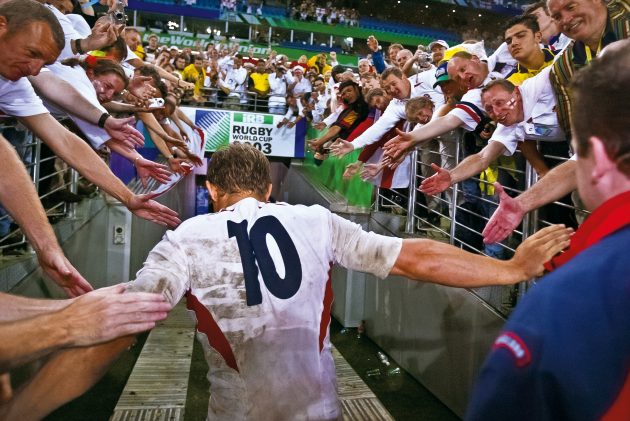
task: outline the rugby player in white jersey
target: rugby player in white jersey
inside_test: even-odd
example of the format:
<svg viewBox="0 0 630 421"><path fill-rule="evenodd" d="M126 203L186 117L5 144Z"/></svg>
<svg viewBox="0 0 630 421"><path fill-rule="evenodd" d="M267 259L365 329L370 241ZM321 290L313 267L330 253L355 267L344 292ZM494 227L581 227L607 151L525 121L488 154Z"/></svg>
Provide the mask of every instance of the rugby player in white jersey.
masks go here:
<svg viewBox="0 0 630 421"><path fill-rule="evenodd" d="M330 308L332 296L329 272L333 263L381 277L394 275L459 287L515 283L539 274L543 269L543 263L567 245L570 231L559 226L549 227L526 240L509 262L471 254L449 245L425 239L401 239L364 232L360 226L331 213L323 207L267 203L271 189L269 161L259 150L245 144L234 144L215 153L208 167L208 187L216 213L197 217L184 222L177 230L169 232L153 250L127 290L161 292L170 303L177 303L184 295L197 320L198 338L203 345L209 368L210 392L208 420L334 420L342 418L337 398L336 379L329 339ZM8 413L11 419L41 417L64 401L78 395L100 377L111 360L129 345L131 338L92 348L68 350L53 357L50 370L20 391L13 401L22 406L20 411Z"/></svg>

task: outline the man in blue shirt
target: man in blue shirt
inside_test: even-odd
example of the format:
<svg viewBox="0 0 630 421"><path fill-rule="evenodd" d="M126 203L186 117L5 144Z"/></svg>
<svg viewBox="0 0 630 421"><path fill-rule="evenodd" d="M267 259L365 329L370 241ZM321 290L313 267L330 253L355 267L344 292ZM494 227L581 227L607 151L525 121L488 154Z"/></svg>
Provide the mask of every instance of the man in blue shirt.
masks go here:
<svg viewBox="0 0 630 421"><path fill-rule="evenodd" d="M542 279L520 303L497 339L480 373L467 414L467 420L626 420L630 419L630 281L630 260L627 255L630 242L630 127L627 123L630 113L627 94L630 90L630 73L623 70L630 67L630 41L625 40L611 45L603 55L575 76L571 86L574 97L573 120L573 143L578 155L576 176L579 192L589 210L594 211L576 233L567 252L552 260L547 266L554 271Z"/></svg>

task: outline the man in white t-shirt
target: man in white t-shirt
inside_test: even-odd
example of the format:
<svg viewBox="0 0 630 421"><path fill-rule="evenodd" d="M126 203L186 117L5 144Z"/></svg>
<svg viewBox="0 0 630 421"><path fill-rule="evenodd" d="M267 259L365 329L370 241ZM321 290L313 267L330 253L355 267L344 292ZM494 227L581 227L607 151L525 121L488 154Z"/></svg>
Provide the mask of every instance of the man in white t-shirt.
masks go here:
<svg viewBox="0 0 630 421"><path fill-rule="evenodd" d="M269 83L270 87L268 103L270 113L275 114L284 114L286 107L287 84L286 75L286 68L281 65L275 65L275 72L269 74Z"/></svg>
<svg viewBox="0 0 630 421"><path fill-rule="evenodd" d="M227 101L226 105L228 108L233 107L240 108L241 99L245 92L245 87L247 79L247 71L243 66L243 58L241 54L236 54L232 59L231 65L228 63L225 68L221 68L218 85L221 90L220 96L224 96L227 95Z"/></svg>
<svg viewBox="0 0 630 421"><path fill-rule="evenodd" d="M190 219L175 231L169 232L151 252L135 281L128 285L129 291L160 292L173 304L185 296L197 320L198 340L202 343L209 366L210 394L208 420L292 420L297 419L336 420L341 418L341 409L337 401L336 378L329 337L330 310L332 302L332 289L329 274L332 264L372 273L380 278L397 275L453 286L468 287L499 283L515 283L543 270L544 261L568 242L569 232L555 226L522 246L511 261L500 261L468 253L453 246L425 239L404 240L363 231L360 226L338 216L319 206L296 206L267 203L271 189L270 164L262 153L250 145L234 144L214 153L208 169L207 184L216 213ZM111 359L129 344L130 338L79 352L60 353L50 362L59 368L50 372L35 386L28 385L17 394L15 403L38 402L20 414L23 419L40 418L62 401L97 379ZM54 389L60 393L47 394L70 370L74 386Z"/></svg>
<svg viewBox="0 0 630 421"><path fill-rule="evenodd" d="M303 67L298 65L292 68L291 72L287 73L288 91L291 95L298 97L298 96L302 96L306 93L312 91L312 87L310 81L304 75L305 71Z"/></svg>
<svg viewBox="0 0 630 421"><path fill-rule="evenodd" d="M84 141L66 129L51 116L24 76L36 76L44 64L53 64L66 43L60 24L52 12L45 7L38 10L42 18L24 22L25 17L18 16L15 11L20 9L13 0L3 4L2 14L0 14L0 44L5 45L14 45L12 49L0 49L0 111L15 117L48 145L54 153L92 182L120 201L136 215L164 225L176 226L179 222L174 211L152 200L146 195L135 195L114 175L107 166L91 149ZM110 114L104 113L98 123L104 125ZM36 7L28 0L30 6Z"/></svg>

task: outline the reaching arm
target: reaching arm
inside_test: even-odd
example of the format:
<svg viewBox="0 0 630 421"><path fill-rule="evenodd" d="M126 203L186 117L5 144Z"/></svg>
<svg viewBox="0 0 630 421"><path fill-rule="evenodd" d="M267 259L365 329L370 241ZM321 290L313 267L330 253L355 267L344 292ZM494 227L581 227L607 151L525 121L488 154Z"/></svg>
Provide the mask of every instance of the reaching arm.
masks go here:
<svg viewBox="0 0 630 421"><path fill-rule="evenodd" d="M107 142L109 148L124 157L132 163L136 169L137 175L140 179L144 187L146 188L148 184L148 178L150 177L162 184L166 183L169 179L171 174L168 170L168 167L146 159L141 156L135 149L125 148L124 146L111 142Z"/></svg>
<svg viewBox="0 0 630 421"><path fill-rule="evenodd" d="M199 129L199 127L191 121L187 115L178 107L177 107L174 114L176 114L178 119L182 121L186 124L192 129Z"/></svg>
<svg viewBox="0 0 630 421"><path fill-rule="evenodd" d="M491 142L482 149L479 153L469 156L453 169L449 171L441 168L434 164L431 166L437 172L430 177L426 178L421 184L420 190L425 194L434 195L438 194L444 191L454 184L467 179L485 170L491 163L505 152L505 147L499 142Z"/></svg>
<svg viewBox="0 0 630 421"><path fill-rule="evenodd" d="M333 138L338 135L341 130L341 127L336 125L332 125L320 138L309 141L309 145L313 150L317 149Z"/></svg>
<svg viewBox="0 0 630 421"><path fill-rule="evenodd" d="M431 121L427 124L415 129L410 132L406 132L398 131L398 135L384 145L384 149L385 155L389 156L394 159L398 158L417 144L423 142L427 141L451 131L461 126L462 122L459 118L448 113L447 115Z"/></svg>
<svg viewBox="0 0 630 421"><path fill-rule="evenodd" d="M57 155L69 165L77 170L86 178L120 201L131 211L136 215L140 217L162 225L176 226L180 223L176 212L152 200L148 195L134 195L110 170L107 166L85 142L59 124L49 113L19 118L22 122L49 146L53 151Z"/></svg>
<svg viewBox="0 0 630 421"><path fill-rule="evenodd" d="M123 294L126 287L121 284L115 286L93 291L74 300L37 300L0 294L0 302L14 308L18 305L25 307L24 311L13 311L14 320L0 322L0 371L5 371L47 354L57 349L70 346L86 346L108 341L120 336L139 332L152 328L156 321L164 319L171 306L166 302L161 294L138 292Z"/></svg>
<svg viewBox="0 0 630 421"><path fill-rule="evenodd" d="M51 71L43 72L36 76L28 76L29 80L39 95L55 104L68 113L88 122L96 127L106 108L100 108L94 105L87 99L72 85L66 81L56 76ZM112 138L130 146L143 146L143 135L129 125L132 120L124 119L117 119L113 117L108 117L105 123L104 129Z"/></svg>
<svg viewBox="0 0 630 421"><path fill-rule="evenodd" d="M28 78L38 95L52 102L60 107L67 112L83 119L87 121L92 122L96 125L104 110L94 105L89 101L72 85L66 81L58 77L50 70L45 72L41 72L36 76L29 76Z"/></svg>
<svg viewBox="0 0 630 421"><path fill-rule="evenodd" d="M90 181L97 185L123 203L128 203L133 195L118 178L113 175L107 166L92 150L85 142L59 124L50 114L41 114L39 115L19 118L23 123L47 144L56 154Z"/></svg>
<svg viewBox="0 0 630 421"><path fill-rule="evenodd" d="M418 51L411 58L407 60L403 66L402 71L405 76L409 77L413 75L413 65L417 62L418 58Z"/></svg>
<svg viewBox="0 0 630 421"><path fill-rule="evenodd" d="M543 178L516 198L512 198L505 193L503 188L499 183L495 183L495 189L499 195L500 202L499 206L490 219L482 233L485 243L493 243L501 241L509 235L520 223L526 213L559 199L577 188L577 183L575 174L576 162L569 160L554 168Z"/></svg>
<svg viewBox="0 0 630 421"><path fill-rule="evenodd" d="M113 113L132 113L136 112L141 108L135 105L127 103L115 101L111 101L104 104L103 105L104 108Z"/></svg>
<svg viewBox="0 0 630 421"><path fill-rule="evenodd" d="M41 267L69 296L77 296L93 289L90 285L78 272L65 257L60 247L33 185L14 148L8 143L4 137L0 136L0 153L3 157L3 166L4 176L0 178L0 202L7 211L15 220L29 240L30 244L36 252Z"/></svg>
<svg viewBox="0 0 630 421"><path fill-rule="evenodd" d="M538 150L536 146L536 142L532 141L525 141L520 143L520 149L523 156L530 164L535 170L539 177L543 177L549 172L549 168L546 164L543 156Z"/></svg>
<svg viewBox="0 0 630 421"><path fill-rule="evenodd" d="M165 79L173 83L178 87L180 87L186 90L190 90L194 89L194 85L195 84L183 81L177 77L160 67L153 64L143 62L143 61L139 59L133 59L128 61L128 63L137 69L145 65L151 67L157 71L161 78Z"/></svg>
<svg viewBox="0 0 630 421"><path fill-rule="evenodd" d="M506 285L521 282L541 274L544 270L543 264L556 254L568 246L572 230L560 225L554 225L541 230L531 236L520 245L512 259L505 261L470 253L450 245L426 239L412 239L404 240L401 251L389 275L398 275L410 278L449 286L469 288L493 285Z"/></svg>

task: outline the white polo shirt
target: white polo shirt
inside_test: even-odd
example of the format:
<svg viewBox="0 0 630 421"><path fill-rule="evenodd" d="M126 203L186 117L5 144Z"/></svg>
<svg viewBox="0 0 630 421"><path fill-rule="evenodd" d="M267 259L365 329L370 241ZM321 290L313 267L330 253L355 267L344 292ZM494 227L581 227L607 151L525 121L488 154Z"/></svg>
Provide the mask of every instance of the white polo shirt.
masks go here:
<svg viewBox="0 0 630 421"><path fill-rule="evenodd" d="M283 77L278 78L275 72L270 74L268 79L270 87L269 98L269 104L279 104L281 105L286 103L287 84L286 79L283 74Z"/></svg>
<svg viewBox="0 0 630 421"><path fill-rule="evenodd" d="M310 82L307 78L303 76L300 81L296 83L292 90L292 93L294 96L301 95L307 92L311 92L312 91L312 87ZM296 78L293 78L290 82L290 84L294 82Z"/></svg>
<svg viewBox="0 0 630 421"><path fill-rule="evenodd" d="M557 100L549 79L549 74L553 66L549 66L533 77L526 80L518 89L522 97L524 121L509 126L505 126L499 123L489 142L497 141L503 144L506 149L505 155L511 156L516 149L519 142L526 140L565 141L566 137L559 125L555 109Z"/></svg>
<svg viewBox="0 0 630 421"><path fill-rule="evenodd" d="M27 78L23 77L14 82L6 79L0 76L0 111L8 115L16 117L25 117L48 113L48 109L44 107L41 99L36 94L33 88Z"/></svg>

